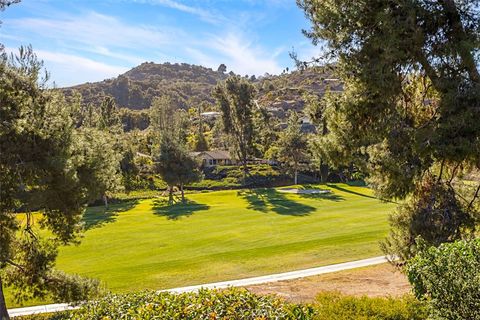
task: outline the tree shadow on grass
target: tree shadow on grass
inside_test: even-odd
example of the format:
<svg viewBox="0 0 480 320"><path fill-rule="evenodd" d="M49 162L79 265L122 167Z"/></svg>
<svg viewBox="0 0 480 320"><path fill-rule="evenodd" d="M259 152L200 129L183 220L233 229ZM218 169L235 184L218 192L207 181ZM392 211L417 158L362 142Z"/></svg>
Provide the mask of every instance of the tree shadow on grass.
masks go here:
<svg viewBox="0 0 480 320"><path fill-rule="evenodd" d="M340 191L352 194L363 197L379 200L386 202L397 204L397 202L389 200L384 199L380 199L374 196L372 196L360 193L352 190L346 189L337 185L333 184L327 184L329 187Z"/></svg>
<svg viewBox="0 0 480 320"><path fill-rule="evenodd" d="M324 194L297 194L302 198L312 199L323 200L333 201L336 202L345 201L345 198L342 196L332 193L326 193Z"/></svg>
<svg viewBox="0 0 480 320"><path fill-rule="evenodd" d="M333 189L335 189L344 192L352 194L359 196L373 199L377 199L376 197L368 195L351 190L341 187L335 184L327 184L327 186Z"/></svg>
<svg viewBox="0 0 480 320"><path fill-rule="evenodd" d="M287 198L284 194L278 192L274 189L252 189L250 190L240 190L237 194L248 202L248 209L263 212L267 212L272 211L280 215L301 216L305 216L316 210L316 208L308 205L303 204Z"/></svg>
<svg viewBox="0 0 480 320"><path fill-rule="evenodd" d="M169 205L167 200L162 200L158 199L154 201L152 209L155 215L167 217L167 219L172 220L177 220L183 217L187 217L193 214L198 211L205 210L209 210L210 206L192 201L188 201L184 204L182 203L178 203L171 205Z"/></svg>
<svg viewBox="0 0 480 320"><path fill-rule="evenodd" d="M114 204L111 204L107 210L103 206L99 206L87 208L86 212L83 216L84 229L87 230L102 227L106 224L110 223L115 222L120 212L124 212L130 210L138 204L138 200L133 200L131 201L127 201Z"/></svg>

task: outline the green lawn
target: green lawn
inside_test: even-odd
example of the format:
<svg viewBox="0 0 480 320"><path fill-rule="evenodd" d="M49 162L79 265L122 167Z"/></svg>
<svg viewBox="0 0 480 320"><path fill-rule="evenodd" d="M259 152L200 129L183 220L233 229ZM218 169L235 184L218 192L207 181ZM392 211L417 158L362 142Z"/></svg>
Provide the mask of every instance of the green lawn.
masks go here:
<svg viewBox="0 0 480 320"><path fill-rule="evenodd" d="M161 199L149 199L116 206L114 213L105 214L102 208L89 208L85 221L88 229L80 245L62 248L58 260L58 269L102 280L112 291L121 292L143 289L161 289L269 274L348 261L380 255L378 242L388 231L387 215L396 205L375 200L370 189L340 184L333 184L328 186L334 192L329 195L301 195L280 193L272 189L238 190L191 194L187 196L191 204L166 207Z"/></svg>

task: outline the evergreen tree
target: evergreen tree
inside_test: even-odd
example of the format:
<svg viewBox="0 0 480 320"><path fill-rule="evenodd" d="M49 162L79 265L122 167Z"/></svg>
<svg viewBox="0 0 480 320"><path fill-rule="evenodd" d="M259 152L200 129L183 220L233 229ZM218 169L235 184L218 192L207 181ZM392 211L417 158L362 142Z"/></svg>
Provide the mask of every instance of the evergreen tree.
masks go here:
<svg viewBox="0 0 480 320"><path fill-rule="evenodd" d="M217 70L217 72L224 73L228 70L227 69L226 65L222 63L223 64L220 64Z"/></svg>
<svg viewBox="0 0 480 320"><path fill-rule="evenodd" d="M117 108L114 98L110 96L106 96L101 104L99 110L99 114L98 129L110 132L113 134L118 134L123 131L118 109Z"/></svg>
<svg viewBox="0 0 480 320"><path fill-rule="evenodd" d="M289 167L294 172L294 184L298 184L298 173L302 162L307 160L308 157L307 152L308 146L306 137L301 131L301 126L298 114L294 111L291 111L287 123L287 127L280 135L278 142L278 154L279 160Z"/></svg>
<svg viewBox="0 0 480 320"><path fill-rule="evenodd" d="M265 108L261 108L261 107L254 111L253 121L253 125L255 129L255 134L253 138L253 143L257 152L259 157L264 157L269 149L274 144L278 137L275 127L277 125L277 121Z"/></svg>
<svg viewBox="0 0 480 320"><path fill-rule="evenodd" d="M326 100L321 100L318 96L311 94L304 94L303 99L305 102L304 112L316 127L317 128L317 132L320 137L323 137L327 135L328 131L326 119L324 115L325 110L325 106L324 104ZM326 184L328 177L329 171L329 167L323 156L321 151L322 149L318 144L322 142L315 138L310 141L310 148L314 157L318 162L320 173L321 182Z"/></svg>
<svg viewBox="0 0 480 320"><path fill-rule="evenodd" d="M254 99L255 89L252 84L238 76L231 76L223 83L219 84L215 87L214 94L222 114L223 128L224 132L230 137L233 149L238 159L242 162L245 180L248 170L247 161L252 152L254 131L253 120Z"/></svg>
<svg viewBox="0 0 480 320"><path fill-rule="evenodd" d="M331 0L322 1L296 0L313 26L305 34L316 44L322 41L329 48L327 57L337 62L335 72L344 83L344 93L338 97L329 96L325 114L329 132L322 140L322 146L332 162L354 160L370 174L370 182L382 199L408 198L413 194L413 203L400 211L400 216L392 216L392 233L385 244L387 253L414 252L400 247L406 246L413 250L411 238L417 235L412 230L418 230L420 237L445 230L453 233L441 238L451 241L468 234L457 230L471 230L471 220L478 208L478 192L471 192L472 197L467 199L455 185L462 167L478 167L480 160L480 70L480 9L478 0L456 1L451 0L429 1L420 0L395 2L372 0L365 1ZM428 224L428 229L416 228L416 211L437 222ZM461 220L452 219L450 207L455 202L456 212L468 212L455 216ZM390 244L399 243L396 235L405 233L400 246ZM437 245L435 241L427 244Z"/></svg>
<svg viewBox="0 0 480 320"><path fill-rule="evenodd" d="M199 181L201 177L200 171L198 169L198 165L194 158L188 153L182 145L178 143L178 139L176 139L170 135L166 134L161 137L158 155L154 158L156 170L169 187L169 203L170 205L174 203L173 194L173 187L179 186L181 191L182 203L185 203L184 190L184 186L191 183Z"/></svg>
<svg viewBox="0 0 480 320"><path fill-rule="evenodd" d="M163 135L169 135L178 138L182 143L186 142L188 133L187 132L188 115L184 112L176 109L176 106L172 98L168 96L163 96L154 100L150 109L150 127L155 138L154 138L158 143Z"/></svg>
<svg viewBox="0 0 480 320"><path fill-rule="evenodd" d="M76 120L72 116L78 113L78 105L68 103L57 90L47 90L40 77L42 66L30 48L21 48L19 56L13 59L7 59L5 54L1 55L0 64L0 167L0 319L8 319L3 290L5 286L10 288L18 300L50 296L56 301L84 300L98 289L98 282L67 275L54 268L59 246L76 241L76 236L81 230L81 218L87 203L105 192L106 184L103 179L113 179L103 174L107 155L99 147L94 151L80 141L91 141L94 137L83 139L84 133L76 129ZM24 224L19 223L18 212L25 214ZM49 237L42 237L39 228L47 230ZM95 164L101 164L100 170Z"/></svg>

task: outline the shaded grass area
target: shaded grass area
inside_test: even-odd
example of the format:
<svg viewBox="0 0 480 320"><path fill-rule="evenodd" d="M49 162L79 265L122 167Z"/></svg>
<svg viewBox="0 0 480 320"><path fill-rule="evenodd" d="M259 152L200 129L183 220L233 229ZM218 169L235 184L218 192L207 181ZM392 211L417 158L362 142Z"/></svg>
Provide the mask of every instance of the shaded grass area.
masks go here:
<svg viewBox="0 0 480 320"><path fill-rule="evenodd" d="M384 237L388 228L387 216L396 205L375 200L370 189L342 184L319 186L333 191L330 195L301 195L280 193L273 189L234 190L192 194L188 195L189 204L168 207L161 197L116 205L106 214L102 208L89 208L85 218L87 229L80 245L61 248L57 267L67 272L100 279L114 292L125 292L143 289L161 289L270 274L360 259L380 255L378 241Z"/></svg>
<svg viewBox="0 0 480 320"><path fill-rule="evenodd" d="M176 203L172 205L168 205L168 201L165 199L157 199L153 201L152 211L153 209L154 214L161 216L167 217L168 219L175 220L179 219L182 217L187 217L193 214L198 211L204 210L208 210L209 206L204 204L200 204L194 201L189 201L185 204L181 203Z"/></svg>
<svg viewBox="0 0 480 320"><path fill-rule="evenodd" d="M84 215L83 220L84 225L84 229L87 230L94 228L102 227L106 224L111 223L116 221L120 212L124 212L132 209L138 204L138 200L131 200L115 204L109 205L108 209L101 207L93 207L88 209Z"/></svg>

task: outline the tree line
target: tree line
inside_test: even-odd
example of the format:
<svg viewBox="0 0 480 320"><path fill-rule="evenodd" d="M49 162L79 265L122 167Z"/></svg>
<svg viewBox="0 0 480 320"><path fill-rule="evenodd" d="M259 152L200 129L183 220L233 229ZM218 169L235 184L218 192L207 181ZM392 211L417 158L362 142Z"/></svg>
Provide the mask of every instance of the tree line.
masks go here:
<svg viewBox="0 0 480 320"><path fill-rule="evenodd" d="M478 0L458 1L449 0L433 1L388 2L372 0L360 2L297 0L312 28L303 32L314 44L325 43L329 51L311 61L297 61L300 69L315 64L330 68L343 84L343 91L327 91L324 96L306 95L304 113L316 127L316 134L306 135L302 132L301 115L292 110L282 127L254 98L255 86L246 78L233 75L215 86L212 95L216 106L199 103L189 110L178 110L169 95L154 98L149 113L149 129L145 135L135 131L126 132L114 100L107 96L98 107L82 104L80 95L65 97L60 91L47 88L42 66L30 47L22 48L17 56L9 57L1 48L0 71L0 288L11 287L18 300L49 295L58 300L83 300L102 291L97 281L63 274L54 268L59 245L76 242L81 229L81 218L87 204L102 197L107 207L109 196L119 190L132 188L140 170L137 157L140 152L149 156L154 169L169 186L169 203L173 203L174 186L179 188L184 202L184 186L202 178L197 164L189 151L223 146L230 149L243 167L244 177L248 175L248 159L259 156L283 163L295 177L306 163L315 164L323 180L327 179L329 170L347 170L361 173L380 198L401 203L390 219L391 230L381 247L391 260L408 274L417 296L429 302L435 315L446 318L478 318L478 287L470 287L464 302L461 295L466 286L454 284L455 264L439 273L430 267L448 255L455 255L454 263L466 269L464 283L478 280L476 254L458 256L457 251L475 252L478 220L480 184L480 78L479 74L480 4ZM219 120L209 123L200 114L209 108L221 113ZM8 318L3 292L0 291L0 318ZM50 231L51 237L43 238L32 228L36 224ZM439 302L454 296L460 299L456 305ZM1 0L1 9L15 2ZM26 219L19 221L18 212L24 213ZM449 248L445 243L452 243L465 239Z"/></svg>

